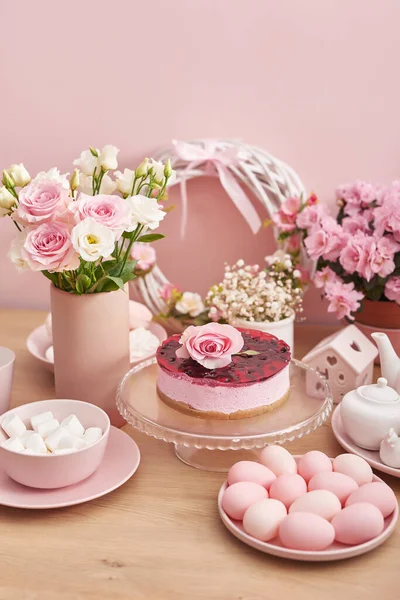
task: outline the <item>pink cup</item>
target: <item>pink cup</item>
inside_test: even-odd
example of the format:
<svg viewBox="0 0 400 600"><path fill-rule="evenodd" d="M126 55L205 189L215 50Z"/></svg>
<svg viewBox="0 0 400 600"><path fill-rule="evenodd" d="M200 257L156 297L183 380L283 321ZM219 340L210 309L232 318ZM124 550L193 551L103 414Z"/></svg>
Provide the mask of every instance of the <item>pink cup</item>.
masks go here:
<svg viewBox="0 0 400 600"><path fill-rule="evenodd" d="M0 347L0 415L9 409L11 401L11 393L15 355L13 351L4 347Z"/></svg>

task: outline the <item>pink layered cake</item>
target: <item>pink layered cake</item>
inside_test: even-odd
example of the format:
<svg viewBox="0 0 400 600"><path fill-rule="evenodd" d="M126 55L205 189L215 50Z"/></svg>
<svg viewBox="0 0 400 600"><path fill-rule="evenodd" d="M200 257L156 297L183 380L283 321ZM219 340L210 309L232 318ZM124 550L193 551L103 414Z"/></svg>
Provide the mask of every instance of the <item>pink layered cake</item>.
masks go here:
<svg viewBox="0 0 400 600"><path fill-rule="evenodd" d="M205 418L232 419L247 418L275 408L287 398L290 384L289 378L290 348L285 342L269 334L257 330L235 329L228 325L209 324L203 327L191 327L182 335L172 335L158 348L157 359L159 366L157 388L159 397L168 405L182 412ZM224 353L224 335L233 329L240 339L239 350L229 356L229 349ZM222 331L222 339L213 335L212 339L208 339L207 332L211 328ZM213 364L224 365L213 368ZM224 360L221 356L230 358Z"/></svg>

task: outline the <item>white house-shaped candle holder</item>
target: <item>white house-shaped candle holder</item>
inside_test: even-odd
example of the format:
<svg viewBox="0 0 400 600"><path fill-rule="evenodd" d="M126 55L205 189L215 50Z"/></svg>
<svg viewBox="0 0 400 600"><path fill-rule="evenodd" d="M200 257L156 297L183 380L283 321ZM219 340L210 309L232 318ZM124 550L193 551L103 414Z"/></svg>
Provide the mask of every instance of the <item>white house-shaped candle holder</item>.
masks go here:
<svg viewBox="0 0 400 600"><path fill-rule="evenodd" d="M346 393L362 385L372 384L373 378L373 371L374 361L378 353L377 347L354 325L350 325L321 341L308 353L303 357L302 361L324 376L330 387L334 402L338 404ZM307 394L312 397L324 397L324 388L313 371L306 371L306 384Z"/></svg>

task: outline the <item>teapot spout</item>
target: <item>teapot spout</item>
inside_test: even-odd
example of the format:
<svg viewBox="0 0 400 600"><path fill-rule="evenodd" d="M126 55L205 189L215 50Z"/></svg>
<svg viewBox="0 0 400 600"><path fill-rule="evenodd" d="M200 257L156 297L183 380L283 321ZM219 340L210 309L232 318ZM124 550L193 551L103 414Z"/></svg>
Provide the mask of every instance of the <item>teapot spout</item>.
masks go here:
<svg viewBox="0 0 400 600"><path fill-rule="evenodd" d="M380 332L375 332L371 334L377 345L378 346L380 358L382 375L387 381L389 386L395 389L400 393L399 387L400 385L400 359L395 352L387 334Z"/></svg>

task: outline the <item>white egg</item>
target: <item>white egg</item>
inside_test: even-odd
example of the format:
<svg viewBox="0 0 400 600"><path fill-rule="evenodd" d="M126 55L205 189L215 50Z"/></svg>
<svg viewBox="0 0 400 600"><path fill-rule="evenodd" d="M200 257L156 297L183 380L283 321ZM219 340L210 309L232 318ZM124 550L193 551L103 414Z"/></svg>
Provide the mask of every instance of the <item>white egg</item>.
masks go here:
<svg viewBox="0 0 400 600"><path fill-rule="evenodd" d="M287 514L284 504L278 500L272 499L264 499L251 505L246 511L243 518L243 527L246 533L257 539L265 542L270 540L277 536L280 524Z"/></svg>
<svg viewBox="0 0 400 600"><path fill-rule="evenodd" d="M262 464L270 469L277 477L283 474L297 474L297 465L295 460L289 451L278 445L271 445L263 449L260 454L259 459Z"/></svg>
<svg viewBox="0 0 400 600"><path fill-rule="evenodd" d="M341 510L341 504L337 496L331 492L326 490L314 490L297 498L290 507L289 512L290 514L294 512L303 512L316 514L329 521Z"/></svg>

